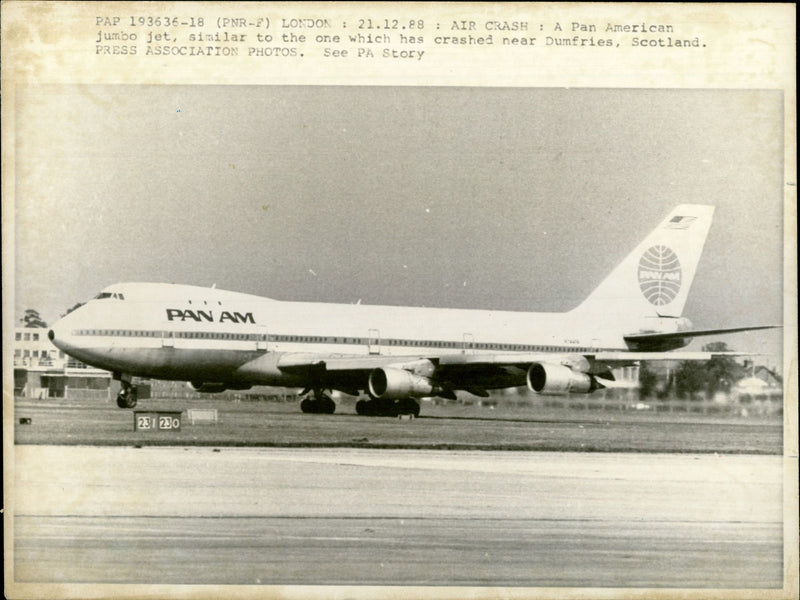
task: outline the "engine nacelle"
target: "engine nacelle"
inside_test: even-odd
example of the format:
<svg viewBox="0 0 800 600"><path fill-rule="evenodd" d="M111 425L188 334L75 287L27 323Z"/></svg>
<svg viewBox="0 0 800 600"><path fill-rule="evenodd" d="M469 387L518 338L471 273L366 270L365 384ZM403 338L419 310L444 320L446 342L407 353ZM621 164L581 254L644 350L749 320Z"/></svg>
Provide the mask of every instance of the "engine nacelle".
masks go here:
<svg viewBox="0 0 800 600"><path fill-rule="evenodd" d="M388 368L376 368L371 372L368 382L370 395L377 399L397 399L409 397L421 397L434 395L436 388L430 379L402 369Z"/></svg>
<svg viewBox="0 0 800 600"><path fill-rule="evenodd" d="M205 382L194 381L190 382L190 386L195 390L202 393L220 393L229 389L234 390L246 390L251 388L252 384L227 383Z"/></svg>
<svg viewBox="0 0 800 600"><path fill-rule="evenodd" d="M597 382L593 376L561 365L534 363L529 369L526 377L528 388L537 393L545 395L565 395L571 393L589 393L603 386Z"/></svg>

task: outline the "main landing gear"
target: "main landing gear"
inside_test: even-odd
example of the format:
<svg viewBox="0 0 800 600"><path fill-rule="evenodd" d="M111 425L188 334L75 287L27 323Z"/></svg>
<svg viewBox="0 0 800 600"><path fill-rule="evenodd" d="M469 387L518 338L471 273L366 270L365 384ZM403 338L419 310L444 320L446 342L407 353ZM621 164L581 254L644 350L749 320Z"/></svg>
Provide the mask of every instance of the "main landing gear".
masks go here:
<svg viewBox="0 0 800 600"><path fill-rule="evenodd" d="M356 410L357 414L367 416L389 416L393 417L408 414L418 418L420 411L420 407L419 402L415 399L410 397L399 399L387 399L359 400L356 404Z"/></svg>
<svg viewBox="0 0 800 600"><path fill-rule="evenodd" d="M301 409L303 413L333 414L335 411L336 405L332 399L329 396L325 395L322 389L315 389L313 392L313 397L306 397L301 402Z"/></svg>
<svg viewBox="0 0 800 600"><path fill-rule="evenodd" d="M138 395L136 386L127 381L121 380L121 388L117 396L117 405L121 408L134 408L137 403Z"/></svg>

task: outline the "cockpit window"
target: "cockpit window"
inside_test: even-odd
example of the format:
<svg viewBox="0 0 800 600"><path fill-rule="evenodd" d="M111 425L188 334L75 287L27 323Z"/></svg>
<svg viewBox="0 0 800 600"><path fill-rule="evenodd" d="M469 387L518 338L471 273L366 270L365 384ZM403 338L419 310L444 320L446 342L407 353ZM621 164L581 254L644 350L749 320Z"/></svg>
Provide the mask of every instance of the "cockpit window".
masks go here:
<svg viewBox="0 0 800 600"><path fill-rule="evenodd" d="M104 299L111 298L115 299L124 300L124 294L120 293L101 292L93 299Z"/></svg>

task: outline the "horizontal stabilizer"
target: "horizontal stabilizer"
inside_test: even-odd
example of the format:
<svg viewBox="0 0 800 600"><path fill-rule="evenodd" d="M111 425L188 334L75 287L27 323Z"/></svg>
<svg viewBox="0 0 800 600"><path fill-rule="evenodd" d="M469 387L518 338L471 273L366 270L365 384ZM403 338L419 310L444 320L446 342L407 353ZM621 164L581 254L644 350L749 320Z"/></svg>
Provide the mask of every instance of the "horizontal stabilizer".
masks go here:
<svg viewBox="0 0 800 600"><path fill-rule="evenodd" d="M638 342L645 341L658 341L683 338L690 338L713 335L732 333L747 331L781 328L783 325L765 325L761 326L752 326L746 327L683 331L667 333L644 333L624 335L625 341L634 341Z"/></svg>
<svg viewBox="0 0 800 600"><path fill-rule="evenodd" d="M689 330L665 333L657 333L659 332L629 334L624 336L624 340L632 350L662 350L677 346L686 345L681 340L687 340L698 337L734 333L748 331L771 329L780 328L782 325L764 325L758 326L697 330ZM677 342L677 344L670 344L670 342Z"/></svg>

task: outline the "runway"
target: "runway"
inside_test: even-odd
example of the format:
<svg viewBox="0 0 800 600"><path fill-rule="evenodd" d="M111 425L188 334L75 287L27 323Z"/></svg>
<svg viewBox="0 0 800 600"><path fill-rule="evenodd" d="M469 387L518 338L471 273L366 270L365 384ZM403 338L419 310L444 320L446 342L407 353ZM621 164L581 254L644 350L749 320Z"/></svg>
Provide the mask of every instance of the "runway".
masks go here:
<svg viewBox="0 0 800 600"><path fill-rule="evenodd" d="M194 584L431 585L583 587L778 588L782 585L782 460L781 456L422 451L416 450L130 447L15 446L14 566L16 582Z"/></svg>

